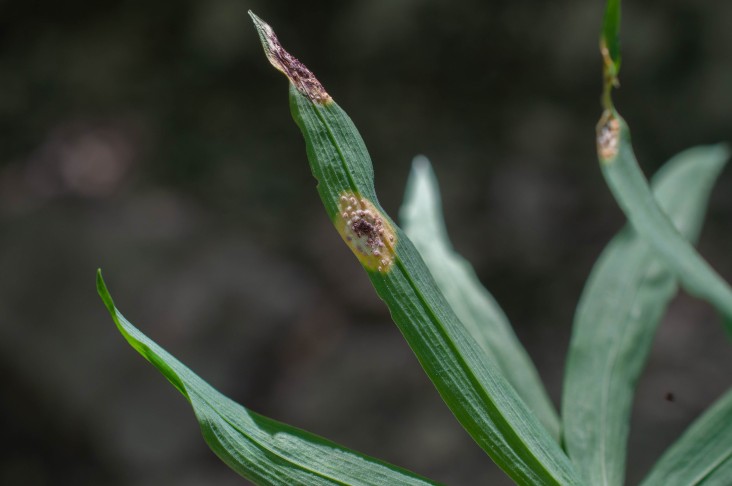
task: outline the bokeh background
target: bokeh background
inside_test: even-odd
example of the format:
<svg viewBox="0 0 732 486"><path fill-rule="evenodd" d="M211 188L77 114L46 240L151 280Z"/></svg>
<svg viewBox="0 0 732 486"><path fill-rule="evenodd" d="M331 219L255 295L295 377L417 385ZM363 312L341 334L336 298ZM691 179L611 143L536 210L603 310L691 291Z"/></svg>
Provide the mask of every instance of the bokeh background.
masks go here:
<svg viewBox="0 0 732 486"><path fill-rule="evenodd" d="M574 308L593 261L624 221L603 182L595 160L594 125L599 116L600 62L597 45L603 1L457 0L288 1L256 0L0 1L0 426L3 436L0 483L31 485L245 485L206 448L186 401L122 340L96 295L93 272L101 266L117 303L135 324L221 390L252 409L453 485L510 483L456 423L429 383L358 265L324 216L306 160L303 141L288 112L286 80L267 64L245 11L251 8L274 26L285 46L308 65L357 124L372 153L382 205L396 217L412 157L420 152L431 159L441 182L448 226L456 248L473 262L480 277L503 306L558 404ZM616 101L633 130L636 151L647 174L684 147L732 138L732 3L709 0L644 0L625 3L623 25L624 65ZM627 477L634 484L691 420L732 383L730 346L712 309L683 293L673 302L659 332L634 407ZM714 192L700 249L727 279L732 279L732 170L727 169Z"/></svg>

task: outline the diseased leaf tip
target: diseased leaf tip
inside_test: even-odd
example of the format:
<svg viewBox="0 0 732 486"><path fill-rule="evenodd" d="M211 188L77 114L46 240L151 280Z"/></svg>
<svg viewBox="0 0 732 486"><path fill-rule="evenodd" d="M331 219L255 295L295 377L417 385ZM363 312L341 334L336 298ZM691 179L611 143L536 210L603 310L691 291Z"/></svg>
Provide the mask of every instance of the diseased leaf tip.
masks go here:
<svg viewBox="0 0 732 486"><path fill-rule="evenodd" d="M252 19L258 34L266 56L271 64L282 73L286 75L289 80L297 89L301 93L314 103L325 104L332 102L332 99L311 71L302 63L283 48L272 28L250 10L249 14Z"/></svg>
<svg viewBox="0 0 732 486"><path fill-rule="evenodd" d="M597 126L597 149L599 158L604 162L608 162L616 157L620 142L620 123L617 117L611 110L605 110Z"/></svg>

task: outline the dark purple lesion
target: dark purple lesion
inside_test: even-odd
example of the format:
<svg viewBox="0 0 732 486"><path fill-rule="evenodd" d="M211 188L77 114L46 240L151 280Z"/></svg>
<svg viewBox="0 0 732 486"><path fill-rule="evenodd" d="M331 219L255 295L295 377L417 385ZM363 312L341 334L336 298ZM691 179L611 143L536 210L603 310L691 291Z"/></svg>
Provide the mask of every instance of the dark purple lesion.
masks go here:
<svg viewBox="0 0 732 486"><path fill-rule="evenodd" d="M310 70L302 63L283 48L272 28L258 17L250 11L249 13L253 20L263 45L266 54L271 64L286 75L290 81L299 91L313 102L320 104L325 104L333 101L321 84Z"/></svg>
<svg viewBox="0 0 732 486"><path fill-rule="evenodd" d="M388 271L394 260L394 254L395 236L388 222L376 207L370 201L355 194L349 192L340 194L336 225L342 236L352 250L367 268L381 272Z"/></svg>
<svg viewBox="0 0 732 486"><path fill-rule="evenodd" d="M358 218L357 220L351 223L351 229L357 238L366 238L366 245L374 255L379 255L380 249L384 247L384 244L381 237L384 233L380 219L377 219L373 224L362 218Z"/></svg>
<svg viewBox="0 0 732 486"><path fill-rule="evenodd" d="M352 229L357 237L361 237L365 236L369 237L375 235L375 226L368 222L363 219L359 219L352 224Z"/></svg>
<svg viewBox="0 0 732 486"><path fill-rule="evenodd" d="M285 69L285 74L298 89L302 93L308 97L311 101L322 104L332 100L321 84L310 70L306 67L297 59L279 46L280 50L276 54Z"/></svg>

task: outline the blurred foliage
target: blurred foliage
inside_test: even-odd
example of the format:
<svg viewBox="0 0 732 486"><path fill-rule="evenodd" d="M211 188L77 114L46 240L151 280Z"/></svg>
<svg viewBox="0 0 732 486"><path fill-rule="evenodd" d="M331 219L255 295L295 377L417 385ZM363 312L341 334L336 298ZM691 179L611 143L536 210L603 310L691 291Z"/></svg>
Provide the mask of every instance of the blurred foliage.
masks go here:
<svg viewBox="0 0 732 486"><path fill-rule="evenodd" d="M138 471L158 471L161 483L228 483L205 468L217 462L199 442L195 425L170 434L160 416L189 416L172 392L159 395L160 410L146 407L142 430L119 423L120 443L101 445L99 428L105 417L84 418L90 400L104 400L114 417L137 410L139 404L115 393L109 380L128 380L154 391L162 388L146 367L134 364L107 324L89 282L95 268L104 266L121 299L140 312L139 321L160 323L151 337L169 333L171 346L197 340L188 350L172 349L205 376L222 376L219 389L263 412L450 483L492 477L480 452L461 433L438 399L415 410L411 394L434 394L359 271L326 224L286 101L279 102L286 80L273 77L245 17L250 7L277 27L283 42L311 68L358 125L371 151L382 205L394 216L413 155L423 152L431 158L444 191L446 217L456 248L475 264L476 271L510 316L555 399L574 305L594 259L623 221L596 168L593 130L599 112L600 64L596 43L603 2L394 0L293 2L281 0L86 1L0 1L0 373L8 385L0 393L0 417L16 443L21 430L34 430L33 439L0 464L0 484L17 471L35 470L31 484L97 484L137 484ZM732 125L732 2L643 0L623 6L623 86L613 96L634 130L635 149L648 174L683 147L728 139ZM650 371L655 381L640 398L636 414L650 413L646 405L672 388L681 403L631 438L631 482L693 417L729 382L729 366L711 370L708 377L677 373L673 360L725 363L717 335L684 324L714 317L704 306L682 299L670 316L657 354ZM732 179L727 172L714 193L701 249L729 281ZM426 419L436 426L419 451L403 447L400 436ZM319 401L341 396L339 407L362 410L363 422L353 423L335 410L322 422ZM79 460L73 473L55 475L59 450ZM366 397L347 389L356 376L374 388ZM266 361L272 368L270 375L234 379ZM263 261L279 270L266 283L256 277ZM148 447L131 447L133 431L149 435ZM179 302L165 313L155 302L164 295ZM45 376L29 364L29 355L48 364ZM59 397L58 383L80 390L76 396ZM76 363L79 352L98 365L92 370ZM338 295L339 306L324 305L321 294ZM97 369L119 369L113 378L101 379ZM292 220L308 231L292 236ZM369 351L375 344L385 351L376 360ZM152 289L137 289L139 281L157 282ZM394 420L404 428L384 437ZM258 333L240 323L257 322Z"/></svg>

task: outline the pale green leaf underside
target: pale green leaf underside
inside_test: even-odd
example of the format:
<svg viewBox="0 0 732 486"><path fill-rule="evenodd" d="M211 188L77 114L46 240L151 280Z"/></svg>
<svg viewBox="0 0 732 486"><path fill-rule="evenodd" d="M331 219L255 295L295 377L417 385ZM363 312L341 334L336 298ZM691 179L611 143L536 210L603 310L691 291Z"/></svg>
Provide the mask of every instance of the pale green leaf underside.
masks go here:
<svg viewBox="0 0 732 486"><path fill-rule="evenodd" d="M438 183L426 157L417 157L414 161L400 215L405 232L414 244L427 265L439 288L461 322L480 346L487 357L492 359L521 397L555 438L559 437L559 418L549 398L533 363L516 336L507 318L494 298L481 284L471 265L452 248L443 220Z"/></svg>
<svg viewBox="0 0 732 486"><path fill-rule="evenodd" d="M642 482L642 486L729 486L732 482L732 389L721 397L688 428L684 433L667 451L653 468L646 479Z"/></svg>
<svg viewBox="0 0 732 486"><path fill-rule="evenodd" d="M259 485L381 485L426 485L435 483L405 470L353 451L309 433L254 413L224 396L133 326L116 308L99 272L97 276L98 291L119 330L132 347L157 368L190 402L207 444L223 461L239 474Z"/></svg>
<svg viewBox="0 0 732 486"><path fill-rule="evenodd" d="M696 251L690 243L681 236L672 223L659 207L651 193L646 180L638 165L632 148L629 129L625 121L615 112L610 112L610 116L615 118L619 123L618 151L616 155L608 159L601 159L600 164L607 183L619 205L637 232L654 248L661 259L675 274L684 288L691 294L708 301L724 316L728 331L732 333L732 290L728 284ZM729 151L725 146L719 145L717 149L722 157L729 157Z"/></svg>
<svg viewBox="0 0 732 486"><path fill-rule="evenodd" d="M630 412L635 385L644 365L658 324L668 303L677 290L676 279L657 256L655 250L628 225L607 246L595 265L578 305L569 352L562 403L563 431L565 447L587 483L595 485L623 485ZM726 162L726 153L722 145L695 147L683 152L669 161L654 178L654 194L658 202L683 236L694 241L700 232L707 203L713 184Z"/></svg>

